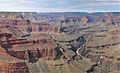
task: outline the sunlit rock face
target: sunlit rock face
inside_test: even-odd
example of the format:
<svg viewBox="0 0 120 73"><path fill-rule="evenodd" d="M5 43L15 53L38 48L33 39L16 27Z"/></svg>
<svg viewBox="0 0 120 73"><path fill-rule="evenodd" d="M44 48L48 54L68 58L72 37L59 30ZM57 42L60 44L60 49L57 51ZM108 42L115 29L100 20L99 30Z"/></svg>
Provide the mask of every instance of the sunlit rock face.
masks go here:
<svg viewBox="0 0 120 73"><path fill-rule="evenodd" d="M55 46L54 41L53 43L50 39L50 41L46 39L43 39L35 41L34 40L32 41L22 40L22 41L18 39L19 40L15 39L17 40L13 39L7 39L8 42L9 40L9 44L13 46L9 47L4 47L3 48L3 44L0 44L2 47L0 47L0 68L1 66L0 71L2 73L29 73L28 67L26 66L26 62L24 61L30 62L28 63L33 63L38 61L40 59L48 60L52 60L55 59L56 55ZM4 45L6 44L5 42ZM8 46L7 44L6 46ZM1 41L2 43L2 40ZM33 45L34 44L36 45Z"/></svg>
<svg viewBox="0 0 120 73"><path fill-rule="evenodd" d="M34 32L51 32L52 30L52 26L51 28L50 24L43 22L37 23L33 23L28 20L0 20L0 24L10 28L19 30L23 32L29 32L27 33Z"/></svg>
<svg viewBox="0 0 120 73"><path fill-rule="evenodd" d="M0 34L2 39L0 40L1 44L0 42L1 47L3 47L6 52L7 53L14 57L21 59L27 60L31 60L30 59L35 57L39 59L39 58L50 59L54 59L55 57L55 50L56 44L52 39L48 38L42 38L42 37L38 39L34 40L22 39L17 39L16 37L12 38L13 37L12 34L8 33L2 33ZM12 36L8 38L7 38L8 36Z"/></svg>
<svg viewBox="0 0 120 73"><path fill-rule="evenodd" d="M80 21L80 23L84 25L88 23L89 20L87 16L83 16Z"/></svg>
<svg viewBox="0 0 120 73"><path fill-rule="evenodd" d="M1 66L0 71L2 73L29 73L28 69L25 63L24 62L16 63L8 63L0 62L0 68Z"/></svg>
<svg viewBox="0 0 120 73"><path fill-rule="evenodd" d="M6 13L2 12L4 13L0 13L0 73L44 73L42 72L49 73L87 73L85 72L92 73L90 72L97 73L107 73L114 70L119 71L120 71L120 63L119 50L119 46L115 46L119 44L119 37L120 31L118 27L119 27L120 23L120 16L118 15L114 15L114 13L87 13L83 14L79 13L70 13L72 14L67 13L53 14L25 13ZM90 37L88 36L92 36L89 41L87 39ZM112 54L116 55L113 58ZM91 64L94 63L93 65Z"/></svg>
<svg viewBox="0 0 120 73"><path fill-rule="evenodd" d="M3 67L1 68L0 69L0 73L29 73L28 66L27 68L26 62L33 63L37 62L38 61L40 60L38 59L51 60L55 59L56 55L56 47L57 47L55 42L53 42L55 41L49 38L50 37L45 37L44 35L39 38L33 39L34 38L30 39L21 38L23 37L17 38L16 35L10 30L14 30L8 27L1 27L0 32L0 67ZM43 23L43 25L46 29L48 25L49 24L45 24L45 27ZM44 31L45 32L48 30Z"/></svg>
<svg viewBox="0 0 120 73"><path fill-rule="evenodd" d="M25 63L26 62L23 62L20 60L14 57L10 56L4 48L0 47L0 65L1 69L0 67L0 73L29 73L28 69Z"/></svg>

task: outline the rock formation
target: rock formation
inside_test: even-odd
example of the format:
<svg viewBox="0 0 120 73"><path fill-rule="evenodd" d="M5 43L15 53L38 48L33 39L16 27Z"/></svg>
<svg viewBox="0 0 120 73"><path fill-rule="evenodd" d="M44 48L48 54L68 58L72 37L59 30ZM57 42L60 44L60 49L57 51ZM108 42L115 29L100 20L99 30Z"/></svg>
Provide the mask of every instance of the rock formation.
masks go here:
<svg viewBox="0 0 120 73"><path fill-rule="evenodd" d="M80 23L84 25L88 23L89 20L87 16L83 16L80 21Z"/></svg>
<svg viewBox="0 0 120 73"><path fill-rule="evenodd" d="M16 58L9 55L4 48L0 47L0 65L1 69L0 67L0 73L29 73L28 68L26 65L26 63Z"/></svg>
<svg viewBox="0 0 120 73"><path fill-rule="evenodd" d="M57 47L55 43L52 39L47 38L46 40L45 37L43 38L38 39L34 40L23 39L21 38L22 39L17 39L14 34L11 33L13 32L4 31L3 33L3 30L6 29L6 30L9 29L5 27L4 29L3 29L0 29L1 33L0 31L0 47L1 45L0 50L0 66L3 68L0 68L0 72L3 73L29 73L28 67L26 66L26 62L24 61L27 61L31 63L33 63L37 61L41 58L47 60L51 60L55 59L56 55L56 47Z"/></svg>
<svg viewBox="0 0 120 73"><path fill-rule="evenodd" d="M119 38L120 31L119 29L120 21L120 17L118 13L86 13L74 13L60 13L56 14L52 13L42 13L44 14L38 13L34 13L22 12L14 13L10 12L10 13L8 13L4 12L0 13L0 68L0 73L44 73L42 72L48 73L52 73L56 72L61 73L85 73L85 71L88 73L107 73L112 71L113 70L120 71L120 64L119 47L119 43L120 45ZM90 37L88 36L91 36L89 40L86 40ZM89 65L89 70L88 68Z"/></svg>

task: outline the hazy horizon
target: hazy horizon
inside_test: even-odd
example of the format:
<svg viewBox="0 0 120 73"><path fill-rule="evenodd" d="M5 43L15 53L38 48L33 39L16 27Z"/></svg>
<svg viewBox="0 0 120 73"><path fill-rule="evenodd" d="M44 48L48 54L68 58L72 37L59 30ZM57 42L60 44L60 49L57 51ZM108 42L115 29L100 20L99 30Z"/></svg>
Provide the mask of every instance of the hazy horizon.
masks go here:
<svg viewBox="0 0 120 73"><path fill-rule="evenodd" d="M50 11L52 12L38 12L26 11L0 11L0 13L5 13L3 12L8 13L89 13L87 14L96 13L109 13L110 12L111 13L110 11L109 11L103 12L105 11L101 12L103 11L99 12L101 11L97 12L57 12L59 11L54 12ZM112 13L116 13L120 13L120 10L119 12L115 12L113 11Z"/></svg>
<svg viewBox="0 0 120 73"><path fill-rule="evenodd" d="M120 0L91 0L93 1L87 0L63 0L57 1L59 0L51 0L53 1L47 0L43 0L45 1L39 0L18 0L20 1L16 0L0 0L0 12L86 12L90 13L95 12L120 12Z"/></svg>

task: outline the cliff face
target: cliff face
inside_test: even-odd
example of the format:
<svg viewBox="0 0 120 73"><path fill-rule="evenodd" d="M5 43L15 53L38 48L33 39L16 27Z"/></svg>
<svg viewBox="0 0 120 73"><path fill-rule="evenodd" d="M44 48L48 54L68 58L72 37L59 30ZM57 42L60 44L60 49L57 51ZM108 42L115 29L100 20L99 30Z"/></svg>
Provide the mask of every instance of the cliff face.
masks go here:
<svg viewBox="0 0 120 73"><path fill-rule="evenodd" d="M80 23L84 25L88 23L89 19L87 16L83 16L80 21Z"/></svg>
<svg viewBox="0 0 120 73"><path fill-rule="evenodd" d="M28 68L25 63L26 62L14 63L6 63L0 62L0 68L1 66L0 71L2 73L29 73Z"/></svg>
<svg viewBox="0 0 120 73"><path fill-rule="evenodd" d="M109 25L114 25L119 24L120 20L120 16L114 16L111 14L106 14L97 18L97 21L105 23Z"/></svg>
<svg viewBox="0 0 120 73"><path fill-rule="evenodd" d="M40 59L48 60L52 60L55 59L56 55L55 47L55 43L53 41L52 43L50 39L45 41L44 39L38 40L34 41L36 40L31 41L25 40L18 40L15 38L11 40L11 38L5 40L1 40L1 42L0 47L1 45L0 52L0 67L1 65L0 72L3 73L29 73L28 67L26 65L26 61L30 63L34 63L38 61ZM4 43L2 42L7 42L7 41L10 43ZM10 44L10 48L9 46ZM15 39L17 40L14 40Z"/></svg>
<svg viewBox="0 0 120 73"><path fill-rule="evenodd" d="M31 22L28 20L23 20L25 19L21 20L22 19L18 20L0 20L0 25L8 27L14 29L20 30L22 32L29 32L27 33L34 32L51 32L52 30L52 26L51 28L50 24L44 22L36 23Z"/></svg>
<svg viewBox="0 0 120 73"><path fill-rule="evenodd" d="M0 69L0 73L29 73L28 66L27 67L26 62L31 63L37 62L40 59L48 60L52 60L55 59L56 55L56 50L55 52L56 47L56 43L51 39L47 37L44 36L44 35L40 38L34 39L36 40L32 39L33 40L29 39L25 39L21 37L21 39L19 39L15 36L13 32L9 30L9 27L1 27L0 32L0 47L1 45L0 50L0 67L3 67L1 68ZM45 26L47 25L49 24L45 24Z"/></svg>
<svg viewBox="0 0 120 73"><path fill-rule="evenodd" d="M111 25L119 25L120 23L120 18L119 13L102 13L94 14L96 13L91 14L79 15L78 16L74 15L67 15L69 16L64 15L64 13L60 16L55 14L54 18L52 15L48 14L42 15L44 14L30 13L1 13L0 15L2 19L0 19L0 26L8 27L14 29L18 30L22 32L28 33L41 32L55 32L55 33L60 31L61 29L61 27L67 27L72 26L77 24L78 25L79 23L79 26L89 24L107 24L108 26ZM57 24L58 24L60 25L56 27ZM77 13L80 14L82 13Z"/></svg>
<svg viewBox="0 0 120 73"><path fill-rule="evenodd" d="M119 27L120 23L120 16L113 13L106 13L98 14L100 13L94 14L95 13L90 14L86 13L82 15L80 15L80 13L71 14L61 13L57 15L55 14L49 14L27 13L0 13L0 68L0 73L44 73L42 72L49 73L92 73L90 72L97 73L107 73L113 71L113 70L120 71L120 60L119 41L120 41L119 37L120 31ZM86 40L90 37L88 36L92 36L90 40ZM80 37L76 39L79 35ZM63 16L63 18L59 17ZM65 33L60 33L63 32Z"/></svg>
<svg viewBox="0 0 120 73"><path fill-rule="evenodd" d="M0 65L1 69L0 67L0 73L29 73L28 68L25 62L23 62L20 60L11 56L6 52L4 48L0 47Z"/></svg>

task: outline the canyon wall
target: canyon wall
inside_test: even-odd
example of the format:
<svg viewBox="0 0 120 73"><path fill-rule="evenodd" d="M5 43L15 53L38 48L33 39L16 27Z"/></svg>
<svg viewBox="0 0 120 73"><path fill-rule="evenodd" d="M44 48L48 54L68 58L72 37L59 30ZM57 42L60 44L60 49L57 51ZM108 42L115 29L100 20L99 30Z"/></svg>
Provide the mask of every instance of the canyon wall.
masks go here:
<svg viewBox="0 0 120 73"><path fill-rule="evenodd" d="M0 62L0 67L1 67L0 69L0 73L29 73L29 71L25 63L26 62L14 63L8 63Z"/></svg>

